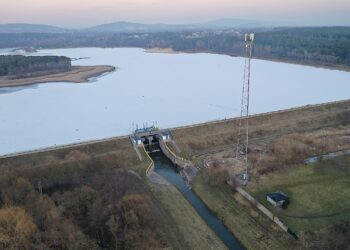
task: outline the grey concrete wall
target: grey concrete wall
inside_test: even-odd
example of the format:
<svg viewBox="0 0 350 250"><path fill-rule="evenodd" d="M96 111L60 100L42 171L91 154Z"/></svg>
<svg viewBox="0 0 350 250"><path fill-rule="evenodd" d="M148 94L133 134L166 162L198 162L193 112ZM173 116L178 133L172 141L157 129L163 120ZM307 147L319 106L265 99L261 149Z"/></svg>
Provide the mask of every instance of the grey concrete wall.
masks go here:
<svg viewBox="0 0 350 250"><path fill-rule="evenodd" d="M176 165L183 169L184 168L189 165L192 165L191 162L184 159L175 155L167 146L163 140L160 140L159 143L161 149L164 154Z"/></svg>

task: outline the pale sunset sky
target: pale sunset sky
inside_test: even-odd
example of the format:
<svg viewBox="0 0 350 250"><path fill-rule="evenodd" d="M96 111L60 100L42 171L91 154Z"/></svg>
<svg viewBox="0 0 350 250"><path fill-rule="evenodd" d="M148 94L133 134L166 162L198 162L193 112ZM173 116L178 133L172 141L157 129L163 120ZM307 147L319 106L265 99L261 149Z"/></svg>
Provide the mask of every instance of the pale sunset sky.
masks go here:
<svg viewBox="0 0 350 250"><path fill-rule="evenodd" d="M283 25L350 25L350 0L252 0L248 1L238 0L0 0L1 5L0 10L0 23L31 23L48 24L71 28L79 28L91 26L99 24L120 21L126 21L152 23L162 22L163 23L188 23L203 22L223 18L235 18L271 22Z"/></svg>

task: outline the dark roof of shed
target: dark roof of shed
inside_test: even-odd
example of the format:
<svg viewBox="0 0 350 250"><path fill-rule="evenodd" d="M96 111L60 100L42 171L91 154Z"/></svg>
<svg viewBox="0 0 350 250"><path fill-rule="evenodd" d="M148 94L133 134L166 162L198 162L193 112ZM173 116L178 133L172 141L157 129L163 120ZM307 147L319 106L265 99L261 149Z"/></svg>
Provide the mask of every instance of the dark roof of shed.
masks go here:
<svg viewBox="0 0 350 250"><path fill-rule="evenodd" d="M284 193L280 192L274 192L266 195L276 202L282 201L289 200L288 195L287 197Z"/></svg>

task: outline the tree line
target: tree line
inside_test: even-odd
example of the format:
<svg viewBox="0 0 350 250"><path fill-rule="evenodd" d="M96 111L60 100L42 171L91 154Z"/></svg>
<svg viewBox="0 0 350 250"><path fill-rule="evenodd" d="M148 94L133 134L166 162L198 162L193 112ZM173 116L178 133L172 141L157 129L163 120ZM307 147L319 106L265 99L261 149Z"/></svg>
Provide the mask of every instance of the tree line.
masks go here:
<svg viewBox="0 0 350 250"><path fill-rule="evenodd" d="M242 56L244 45L244 32L256 32L256 38L254 52L254 57L264 59L273 59L304 63L323 65L341 65L350 66L350 27L312 27L310 28L281 28L249 30L224 30L169 32L137 33L81 33L59 34L0 34L0 48L32 46L32 47L39 48L83 47L87 46L108 47L139 47L148 48L152 47L171 48L178 51L193 52L209 52L225 54L236 56Z"/></svg>
<svg viewBox="0 0 350 250"><path fill-rule="evenodd" d="M9 76L13 78L18 78L34 76L40 76L38 75L57 73L69 71L71 68L71 59L67 57L61 56L33 56L11 55L0 55L0 76Z"/></svg>

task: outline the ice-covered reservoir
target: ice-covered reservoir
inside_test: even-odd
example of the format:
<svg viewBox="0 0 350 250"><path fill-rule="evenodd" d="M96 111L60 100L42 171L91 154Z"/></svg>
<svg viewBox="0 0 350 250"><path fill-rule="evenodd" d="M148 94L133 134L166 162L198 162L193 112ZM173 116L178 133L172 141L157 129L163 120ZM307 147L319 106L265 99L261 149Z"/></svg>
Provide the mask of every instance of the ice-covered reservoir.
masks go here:
<svg viewBox="0 0 350 250"><path fill-rule="evenodd" d="M71 83L50 83L18 88L0 88L0 154L29 150L45 147L129 134L134 124L152 123L157 120L159 127L167 128L225 118L239 116L241 89L243 74L243 59L223 55L205 54L164 54L146 53L143 49L131 48L76 48L70 49L43 50L34 54L47 55L64 55L73 58L86 58L72 62L78 65L112 65L118 67L117 71L92 80L88 83L77 84ZM259 60L253 60L251 80L251 113L258 113L305 105L346 99L350 99L350 73L346 72L297 65Z"/></svg>

